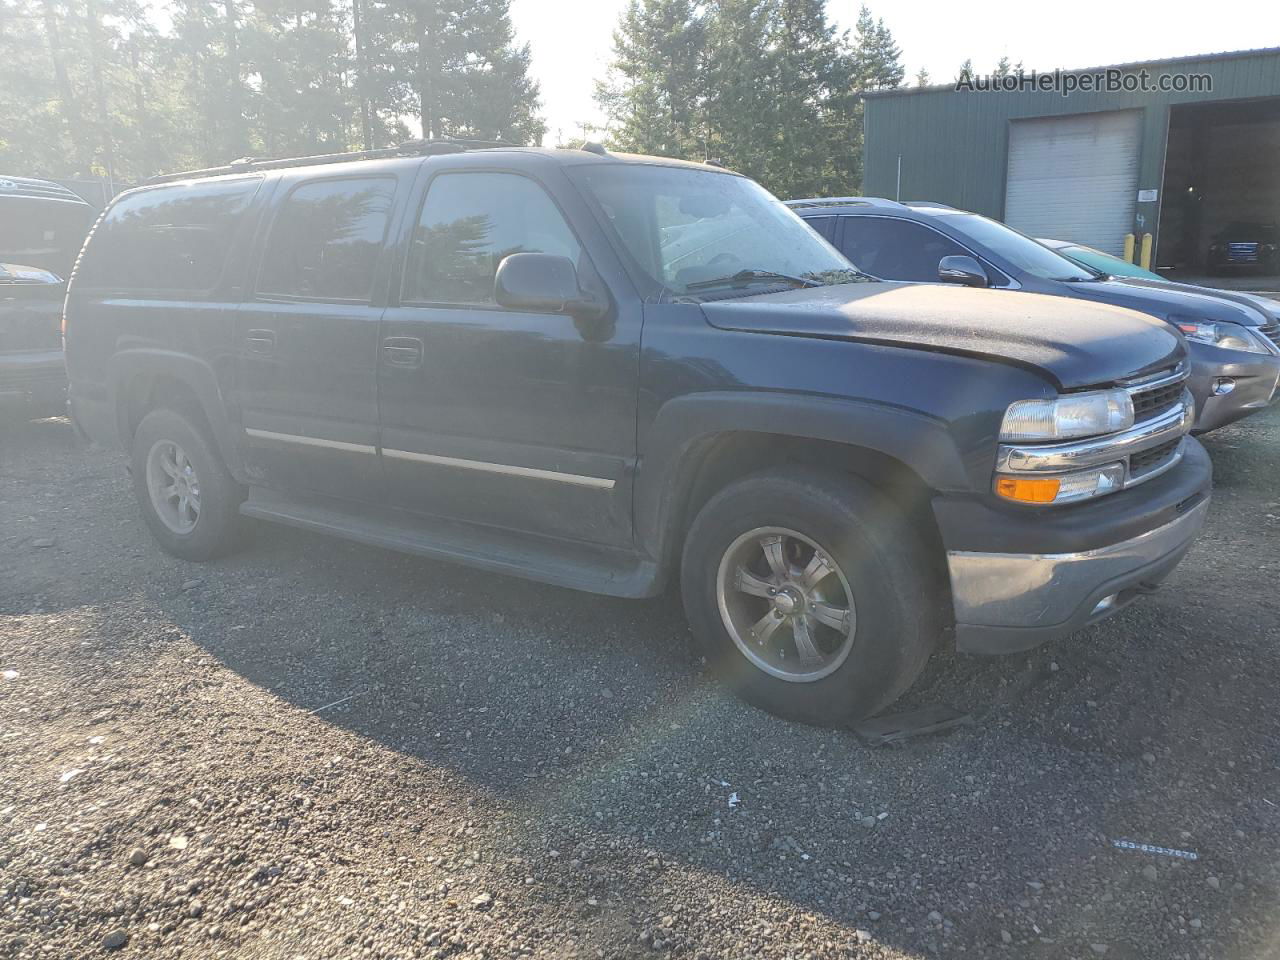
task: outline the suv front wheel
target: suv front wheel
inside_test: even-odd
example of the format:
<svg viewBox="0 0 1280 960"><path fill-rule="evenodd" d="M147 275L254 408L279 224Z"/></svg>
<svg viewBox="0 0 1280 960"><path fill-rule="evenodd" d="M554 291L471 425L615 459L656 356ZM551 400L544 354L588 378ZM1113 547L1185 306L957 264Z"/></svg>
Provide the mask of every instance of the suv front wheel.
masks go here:
<svg viewBox="0 0 1280 960"><path fill-rule="evenodd" d="M936 595L924 546L900 512L872 487L856 477L799 467L753 475L722 490L701 509L688 534L682 565L682 587L687 614L699 646L716 672L750 703L789 719L826 726L842 725L875 714L900 696L920 673L939 636Z"/></svg>
<svg viewBox="0 0 1280 960"><path fill-rule="evenodd" d="M233 545L239 524L238 508L244 496L203 431L184 414L170 409L155 409L144 416L135 432L132 459L132 478L135 494L149 529L164 551L186 560L205 561L225 552Z"/></svg>

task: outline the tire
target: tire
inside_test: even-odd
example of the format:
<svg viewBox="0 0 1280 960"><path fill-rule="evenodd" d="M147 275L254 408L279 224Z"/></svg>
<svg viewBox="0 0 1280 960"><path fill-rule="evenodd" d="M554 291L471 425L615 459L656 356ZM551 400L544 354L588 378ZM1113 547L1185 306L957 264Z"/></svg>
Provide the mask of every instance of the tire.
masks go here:
<svg viewBox="0 0 1280 960"><path fill-rule="evenodd" d="M919 675L941 636L939 586L927 549L902 515L868 483L851 476L796 466L754 475L723 489L702 508L688 532L682 559L681 583L685 608L696 642L716 673L746 701L780 717L821 726L842 726L875 714L897 699ZM795 632L797 618L806 619L809 657L804 656ZM785 577L770 558L776 536L781 538ZM798 600L779 598L776 583L794 584ZM818 586L804 587L801 566L814 567ZM790 609L823 614L824 622L803 613L780 613L783 600ZM760 595L760 579L772 582L770 598ZM775 632L762 641L746 625ZM852 593L852 603L841 603L841 593Z"/></svg>
<svg viewBox="0 0 1280 960"><path fill-rule="evenodd" d="M245 496L242 488L235 482L205 432L190 415L162 407L145 414L134 435L131 471L135 495L150 531L163 550L181 559L200 562L220 556L234 547L240 529L239 506ZM152 497L152 486L174 481L187 494L185 510L178 507L184 500L170 496ZM177 465L180 481L169 468ZM164 500L164 511L156 504ZM198 509L189 507L193 499Z"/></svg>

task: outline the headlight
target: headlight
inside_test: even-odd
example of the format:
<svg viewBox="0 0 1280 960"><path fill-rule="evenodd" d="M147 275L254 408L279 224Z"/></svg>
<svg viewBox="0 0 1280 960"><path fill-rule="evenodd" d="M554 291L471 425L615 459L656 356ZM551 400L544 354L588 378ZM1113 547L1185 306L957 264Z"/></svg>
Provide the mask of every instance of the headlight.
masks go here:
<svg viewBox="0 0 1280 960"><path fill-rule="evenodd" d="M1127 429L1134 424L1134 409L1128 391L1116 389L1065 395L1051 399L1019 401L1009 405L1003 420L1000 436L1001 441L1053 441L1100 435Z"/></svg>
<svg viewBox="0 0 1280 960"><path fill-rule="evenodd" d="M1256 353L1267 353L1266 348L1250 334L1246 327L1233 323L1220 323L1205 321L1179 319L1174 321L1178 328L1188 339L1230 349Z"/></svg>

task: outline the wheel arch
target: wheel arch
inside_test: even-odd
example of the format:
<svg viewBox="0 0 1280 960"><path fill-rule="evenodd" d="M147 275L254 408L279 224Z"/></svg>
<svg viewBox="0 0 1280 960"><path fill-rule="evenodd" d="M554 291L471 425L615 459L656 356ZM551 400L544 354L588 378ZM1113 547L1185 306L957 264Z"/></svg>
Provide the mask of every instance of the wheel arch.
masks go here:
<svg viewBox="0 0 1280 960"><path fill-rule="evenodd" d="M656 421L644 456L636 498L636 521L643 546L668 575L677 565L685 534L701 507L718 491L735 480L772 467L798 464L855 475L872 484L912 521L945 574L945 551L932 509L932 499L938 492L967 489L967 476L961 456L944 423L916 412L877 404L824 398L741 394L714 394L671 401Z"/></svg>
<svg viewBox="0 0 1280 960"><path fill-rule="evenodd" d="M206 361L180 352L158 349L140 349L119 352L111 359L108 376L115 407L117 432L123 447L128 451L140 420L152 409L168 407L192 416L213 440L215 448L233 475L240 479L241 462L229 428L226 404L214 370Z"/></svg>

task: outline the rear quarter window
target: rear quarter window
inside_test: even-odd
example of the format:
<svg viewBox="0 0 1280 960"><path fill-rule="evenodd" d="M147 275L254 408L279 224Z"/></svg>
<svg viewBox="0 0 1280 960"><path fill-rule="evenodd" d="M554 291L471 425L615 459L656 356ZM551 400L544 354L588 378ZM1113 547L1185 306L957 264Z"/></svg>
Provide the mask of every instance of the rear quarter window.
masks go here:
<svg viewBox="0 0 1280 960"><path fill-rule="evenodd" d="M140 294L207 293L216 287L224 269L238 227L260 185L260 177L164 186L126 196L111 207L91 236L75 278L77 286Z"/></svg>

